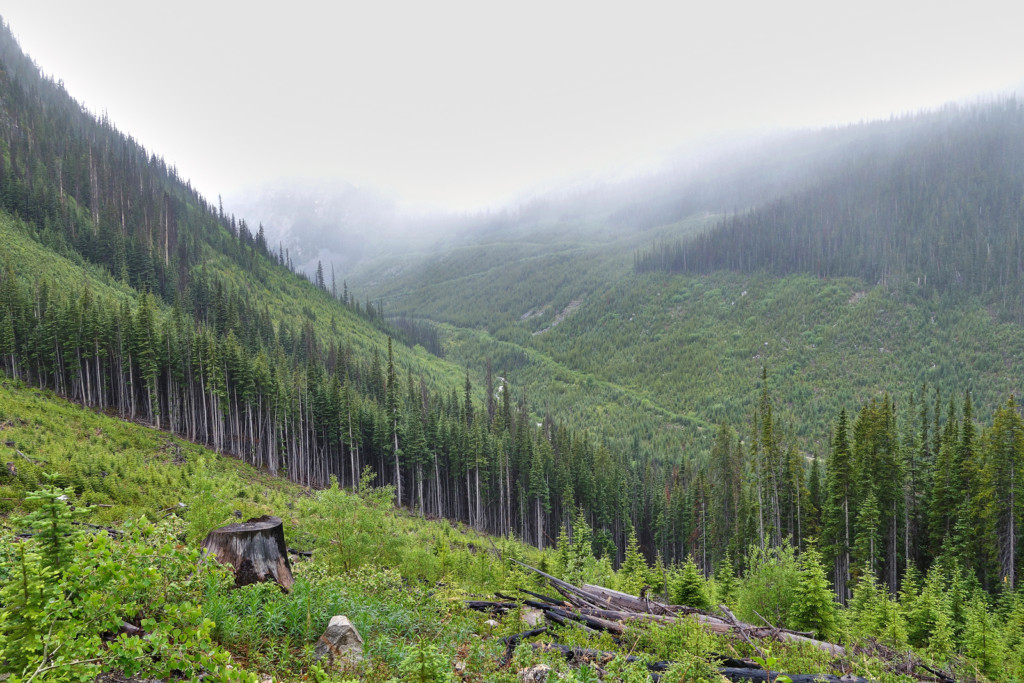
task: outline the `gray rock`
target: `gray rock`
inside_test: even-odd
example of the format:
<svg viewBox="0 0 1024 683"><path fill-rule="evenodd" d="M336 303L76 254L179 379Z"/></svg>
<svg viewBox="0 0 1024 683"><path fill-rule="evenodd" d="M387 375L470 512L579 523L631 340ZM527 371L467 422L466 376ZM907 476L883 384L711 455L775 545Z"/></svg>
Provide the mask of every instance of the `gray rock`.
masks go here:
<svg viewBox="0 0 1024 683"><path fill-rule="evenodd" d="M521 618L526 624L532 628L535 628L538 624L544 620L543 612L539 609L535 609L524 606L522 609Z"/></svg>
<svg viewBox="0 0 1024 683"><path fill-rule="evenodd" d="M338 615L332 617L327 628L318 640L315 646L315 657L318 661L328 656L331 661L343 660L353 664L363 659L363 640L355 626L350 621L347 616Z"/></svg>
<svg viewBox="0 0 1024 683"><path fill-rule="evenodd" d="M517 678L522 683L546 683L552 671L551 667L545 664L537 664L517 672Z"/></svg>

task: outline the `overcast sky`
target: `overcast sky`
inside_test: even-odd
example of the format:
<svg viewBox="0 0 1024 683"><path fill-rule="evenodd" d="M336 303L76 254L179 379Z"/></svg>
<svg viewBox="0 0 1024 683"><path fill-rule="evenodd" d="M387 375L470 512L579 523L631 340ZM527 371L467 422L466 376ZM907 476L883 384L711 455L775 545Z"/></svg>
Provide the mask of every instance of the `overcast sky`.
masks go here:
<svg viewBox="0 0 1024 683"><path fill-rule="evenodd" d="M118 127L173 164L209 198L283 176L331 177L388 190L415 202L469 209L498 202L525 188L594 170L649 162L673 147L730 131L829 124L885 117L1008 89L1024 83L1024 42L1019 34L1024 11L1011 2L898 2L685 1L648 3L447 1L222 2L218 0L4 0L0 12L33 59L93 112L106 112Z"/></svg>

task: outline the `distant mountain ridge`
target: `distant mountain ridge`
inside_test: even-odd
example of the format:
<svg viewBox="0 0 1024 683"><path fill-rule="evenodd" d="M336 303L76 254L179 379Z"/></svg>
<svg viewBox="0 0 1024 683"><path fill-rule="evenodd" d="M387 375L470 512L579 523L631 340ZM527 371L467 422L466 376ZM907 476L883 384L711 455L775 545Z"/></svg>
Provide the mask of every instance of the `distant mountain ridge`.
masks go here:
<svg viewBox="0 0 1024 683"><path fill-rule="evenodd" d="M864 147L805 188L727 218L715 228L690 240L665 244L642 254L637 263L638 270L705 273L721 269L750 273L761 270L779 274L808 273L821 277L851 276L891 286L918 285L926 292L964 292L981 295L1018 321L1024 320L1024 236L1021 231L1024 215L1024 105L1014 97L1003 101L967 107L953 107L905 119L864 125Z"/></svg>

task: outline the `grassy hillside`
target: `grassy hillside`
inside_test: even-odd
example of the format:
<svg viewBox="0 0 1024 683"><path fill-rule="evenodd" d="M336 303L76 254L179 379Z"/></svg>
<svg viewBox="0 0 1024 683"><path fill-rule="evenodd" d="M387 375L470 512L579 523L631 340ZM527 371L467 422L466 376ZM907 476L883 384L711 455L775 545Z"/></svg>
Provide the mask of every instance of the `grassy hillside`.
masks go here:
<svg viewBox="0 0 1024 683"><path fill-rule="evenodd" d="M978 300L953 303L907 290L895 291L850 278L825 281L809 276L780 277L718 273L703 277L658 275L629 277L608 290L600 305L584 306L557 327L534 339L536 349L566 366L651 396L670 411L691 411L705 421L743 426L756 406L755 377L766 366L780 404L779 415L807 444L818 443L817 452L824 453L831 422L842 407L855 406L886 390L904 402L925 383L947 395L971 388L979 405L994 406L1020 386L1014 370L1023 362L1024 328L1002 321Z"/></svg>
<svg viewBox="0 0 1024 683"><path fill-rule="evenodd" d="M466 594L549 587L508 560L521 556L558 575L705 608L726 602L745 620L765 620L870 649L835 662L817 649L778 647L776 664L794 670L856 672L898 681L898 651L979 679L1022 672L1023 610L1015 590L1019 492L1001 485L1024 457L1024 424L1012 399L1024 341L1007 304L1019 279L1019 179L995 127L949 126L878 124L831 133L777 164L765 151L737 172L645 186L639 197L610 188L541 202L446 236L442 249L377 262L367 269L365 303L319 271L311 282L258 231L206 202L168 165L103 119L93 118L22 54L6 25L0 33L0 425L1 429L0 662L14 680L91 680L101 671L181 679L251 680L255 671L284 679L513 680L515 670L544 659L574 680L648 680L643 665L621 661L623 650L675 661L664 680L714 680L718 654L776 659L766 647L707 634L687 618L666 627L611 625L618 641L554 619L550 637L609 650L607 674L522 643L507 668L501 637L523 630L516 608L495 624L462 609ZM195 542L216 525L268 511L284 518L292 545L313 551L290 595L267 586L231 591L229 577L194 551ZM366 634L369 659L328 675L312 659L312 645L328 617L347 612ZM389 312L442 328L446 361L413 344L434 339L432 326L396 335L377 302ZM452 522L429 523L427 517L458 519L507 538L495 544ZM854 227L815 243L815 219ZM966 121L1014 123L1020 111L1007 107ZM833 594L814 539L820 539L836 580ZM952 273L917 267L933 253ZM891 223L881 220L894 205L914 210ZM694 265L679 237L703 250ZM823 475L818 453L841 463ZM870 248L873 226L885 233L879 249ZM517 535L548 551L530 551L513 540ZM949 192L926 192L934 175Z"/></svg>
<svg viewBox="0 0 1024 683"><path fill-rule="evenodd" d="M449 652L473 646L482 667L485 650L469 639L471 633L490 631L474 613L461 610L458 599L468 591L494 590L505 583L510 569L489 557L490 542L470 530L395 513L392 488L368 489L362 494L332 489L316 493L157 430L94 412L5 378L0 384L0 459L8 463L0 478L0 513L4 550L0 557L5 583L14 579L27 541L16 542L11 534L33 528L24 516L43 504L30 493L56 486L85 514L76 520L125 531L104 548L84 534L78 540L79 569L98 565L108 555L125 569L86 589L109 591L108 602L99 605L73 597L33 627L50 649L72 634L77 640L74 657L33 650L33 666L57 666L41 680L62 680L124 666L125 656L114 649L105 653L98 639L109 619L133 621L162 637L173 628L195 630L200 623L180 623L191 616L183 601L192 601L209 621L179 647L161 651L185 672L187 663L215 670L217 680L229 677L216 653L231 650L237 665L285 680L307 680L313 667L312 645L334 613L347 613L363 633L373 662L354 675L382 681L397 673L402 660L418 642ZM288 545L315 552L313 562L293 557L299 582L289 597L257 587L231 592L221 573L204 564L197 575L193 551L210 529L266 513L283 517ZM19 630L10 593L0 603L0 669L19 674L11 653ZM130 568L151 558L139 544L171 554L145 570L156 583L139 585ZM177 581L173 601L153 602L152 591ZM538 562L528 549L516 545L512 555ZM150 660L141 671L163 670ZM46 634L50 623L58 624L63 631ZM440 580L449 588L425 590ZM98 660L71 666L73 658ZM276 617L261 612L277 609Z"/></svg>
<svg viewBox="0 0 1024 683"><path fill-rule="evenodd" d="M718 681L716 656L749 657L767 651L773 669L794 672L849 672L882 681L915 680L895 673L895 663L868 653L837 659L813 648L729 638L705 632L690 619L668 626L632 625L617 639L589 635L577 626L552 624L540 640L611 651L609 658L587 664L520 644L506 667L504 637L528 629L517 609L486 624L487 615L465 609L463 600L524 587L552 591L490 551L495 544L463 527L420 519L393 510L392 488L310 491L159 431L98 413L8 379L0 379L0 459L9 463L0 476L0 570L0 667L16 681L91 680L100 673L216 680L516 681L517 672L544 662L570 681L650 681L644 663L670 659L661 681ZM937 574L896 601L862 590L855 605L811 629L851 645L871 635L880 639L870 652L909 647L933 666L954 666L959 673L986 682L990 671L1019 670L1020 602L1012 598L992 606L952 578L952 593L972 620L943 632L922 609L950 609L937 590L944 579ZM680 568L650 568L635 554L617 574L587 552L579 556L566 538L560 550L542 553L506 540L495 541L505 558L516 557L561 576L632 590L645 582L674 600L727 602L744 619L768 613L775 623L802 626L804 574L815 570L787 550L751 560L744 580L728 579L724 569L710 583ZM282 516L288 545L312 552L312 559L292 558L296 582L290 594L265 584L232 590L230 576L209 562L197 562L196 544L211 528L262 513ZM313 661L312 646L333 614L346 613L364 636L366 660L334 669ZM14 533L50 528L40 520L55 519L65 535L14 538ZM124 622L143 628L147 636L115 635ZM55 541L65 550L58 561L46 552ZM98 532L78 521L111 529Z"/></svg>
<svg viewBox="0 0 1024 683"><path fill-rule="evenodd" d="M357 362L367 363L374 352L382 354L386 351L388 336L394 332L385 326L375 324L306 280L263 261L254 272L247 272L237 261L211 246L204 246L201 262L194 272L222 284L229 293L255 310L264 313L277 329L301 330L307 325L319 339L348 349ZM74 251L57 251L42 242L34 225L0 210L0 239L5 244L0 256L0 268L9 269L16 281L36 287L43 283L60 298L79 294L87 287L98 302L118 305L129 302L134 306L140 297L138 290L114 278L108 270L84 259ZM459 365L442 361L422 348L395 344L395 363L404 373L411 372L418 378L422 376L433 390L461 386L466 372ZM161 308L166 314L172 310L169 305Z"/></svg>

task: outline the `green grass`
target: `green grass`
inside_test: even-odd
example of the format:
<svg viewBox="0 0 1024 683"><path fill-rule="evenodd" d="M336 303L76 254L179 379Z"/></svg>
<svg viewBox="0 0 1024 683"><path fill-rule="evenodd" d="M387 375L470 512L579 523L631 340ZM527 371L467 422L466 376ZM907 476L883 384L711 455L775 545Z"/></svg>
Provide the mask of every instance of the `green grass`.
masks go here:
<svg viewBox="0 0 1024 683"><path fill-rule="evenodd" d="M40 282L45 280L57 291L78 292L85 286L89 286L98 297L120 301L135 296L134 290L112 278L107 270L86 261L69 249L61 249L38 242L30 225L0 210L0 242L4 246L0 252L0 267L10 267L18 280L25 282Z"/></svg>
<svg viewBox="0 0 1024 683"><path fill-rule="evenodd" d="M296 561L296 587L290 595L266 586L230 591L228 579L211 575L186 598L202 605L203 615L214 623L211 636L252 668L290 681L304 678L313 667L312 646L333 614L347 613L366 636L372 664L359 675L383 682L395 673L411 643L424 638L448 651L473 645L468 634L492 629L481 624L486 617L463 611L460 600L470 591L488 591L519 575L491 558L492 541L462 526L428 521L393 509L391 488L369 489L360 494L335 488L313 492L159 431L93 411L9 379L0 380L0 458L14 467L0 473L0 533L8 544L11 534L24 530L22 516L35 508L27 494L51 484L69 490L77 507L93 506L82 522L119 528L140 518L175 521L181 553L196 547L209 530L241 519L270 513L283 518L288 545L314 551L315 561ZM538 564L538 551L520 546L516 554Z"/></svg>
<svg viewBox="0 0 1024 683"><path fill-rule="evenodd" d="M458 667L467 681L514 681L517 670L545 661L572 681L593 680L589 669L570 666L562 657L521 644L509 669L497 668L504 650L499 638L527 629L516 610L487 625L488 615L465 610L463 599L543 584L493 555L492 543L508 555L560 573L558 552L533 549L508 540L492 541L456 524L421 519L393 509L391 488L310 491L153 429L98 413L11 380L0 380L0 458L16 468L14 476L5 468L0 480L0 572L8 585L20 566L18 553L26 548L32 585L48 585L54 599L43 623L58 627L39 635L51 648L70 634L65 657L49 654L52 669L40 680L72 680L72 675L123 666L144 675L171 665L210 672L212 680L246 680L246 671L284 681L356 679L381 682L404 679L416 662L434 672L429 680L450 680ZM244 518L268 513L283 517L288 545L314 551L312 560L294 560L295 588L286 594L267 584L232 590L230 576L205 562L195 571L197 544L210 529L237 520L236 512ZM552 627L549 637L562 643L677 662L665 680L715 680L708 662L712 651L746 658L756 653L750 645L710 634L687 620L670 627L632 626L617 644L607 635L595 638L574 627ZM83 521L127 530L123 540L77 535L74 556L59 582L38 570L40 538L14 543L12 534L26 529L27 515L44 503L29 494L54 484L67 492L76 508L94 505ZM368 660L326 674L313 659L313 646L332 615L348 614L364 637ZM1012 600L986 619L986 649L979 660L956 659L963 671L986 666L987 651L1011 652L1021 606ZM778 670L797 672L836 670L819 650L772 644ZM126 639L104 649L98 635L123 619L134 619L155 635L148 641ZM605 561L588 559L584 569L587 580L619 588L629 579L613 574ZM881 661L862 655L844 664L856 673L897 681ZM605 666L622 681L646 681L644 668L616 659ZM953 644L971 656L979 646L968 625L953 632ZM745 600L761 601L773 589L741 584L739 614ZM0 605L0 658L14 617ZM970 608L980 615L986 604L975 596ZM777 571L795 573L791 562ZM866 624L859 612L847 618Z"/></svg>

